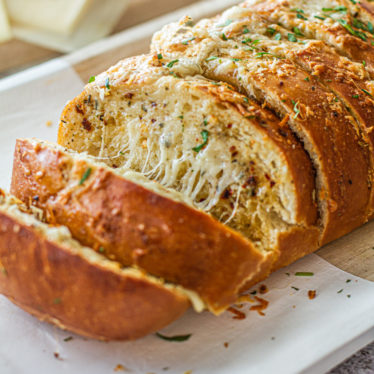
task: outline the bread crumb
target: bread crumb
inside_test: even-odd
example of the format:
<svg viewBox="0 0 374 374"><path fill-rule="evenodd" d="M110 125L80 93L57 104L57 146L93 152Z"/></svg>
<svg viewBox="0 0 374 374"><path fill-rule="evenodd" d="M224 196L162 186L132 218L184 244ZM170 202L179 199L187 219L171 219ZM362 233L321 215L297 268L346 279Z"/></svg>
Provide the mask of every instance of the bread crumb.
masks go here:
<svg viewBox="0 0 374 374"><path fill-rule="evenodd" d="M228 307L228 311L233 314L234 314L233 319L242 320L246 318L246 317L245 313L242 312L232 307L230 307L229 309Z"/></svg>
<svg viewBox="0 0 374 374"><path fill-rule="evenodd" d="M309 290L308 292L308 296L310 300L312 300L316 298L316 290Z"/></svg>
<svg viewBox="0 0 374 374"><path fill-rule="evenodd" d="M229 347L229 343L227 342L225 342L224 345L225 348L228 348Z"/></svg>
<svg viewBox="0 0 374 374"><path fill-rule="evenodd" d="M259 315L264 316L265 316L265 313L262 311L268 308L269 302L266 300L259 297L255 296L255 299L260 303L258 304L250 307L251 312L252 311L257 311Z"/></svg>
<svg viewBox="0 0 374 374"><path fill-rule="evenodd" d="M50 120L46 122L46 126L49 127L51 127L53 123L52 122L51 120Z"/></svg>
<svg viewBox="0 0 374 374"><path fill-rule="evenodd" d="M58 352L54 352L54 357L58 360L63 361L63 359L61 358L59 353Z"/></svg>
<svg viewBox="0 0 374 374"><path fill-rule="evenodd" d="M189 371L185 371L184 374L192 374L192 370L187 370Z"/></svg>
<svg viewBox="0 0 374 374"><path fill-rule="evenodd" d="M259 291L260 294L265 294L269 291L268 290L267 286L264 284L260 286Z"/></svg>

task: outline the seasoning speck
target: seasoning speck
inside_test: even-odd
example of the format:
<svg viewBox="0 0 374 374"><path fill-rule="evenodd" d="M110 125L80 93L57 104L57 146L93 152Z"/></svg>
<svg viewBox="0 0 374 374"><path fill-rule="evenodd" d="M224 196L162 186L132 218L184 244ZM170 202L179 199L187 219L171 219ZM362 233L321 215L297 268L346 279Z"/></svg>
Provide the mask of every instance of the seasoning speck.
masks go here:
<svg viewBox="0 0 374 374"><path fill-rule="evenodd" d="M74 339L73 338L72 336L71 336L64 338L64 342L68 342Z"/></svg>
<svg viewBox="0 0 374 374"><path fill-rule="evenodd" d="M269 291L268 290L267 286L263 284L263 285L260 286L259 291L260 294L265 294Z"/></svg>
<svg viewBox="0 0 374 374"><path fill-rule="evenodd" d="M244 320L246 317L245 313L242 312L232 307L228 308L228 311L233 314L235 315L231 318L239 320Z"/></svg>
<svg viewBox="0 0 374 374"><path fill-rule="evenodd" d="M121 364L117 364L117 365L114 369L115 372L124 371L130 371Z"/></svg>
<svg viewBox="0 0 374 374"><path fill-rule="evenodd" d="M49 127L51 127L53 123L52 122L51 120L50 120L46 122L46 126Z"/></svg>
<svg viewBox="0 0 374 374"><path fill-rule="evenodd" d="M307 277L314 276L314 273L312 272L297 272L296 271L295 276Z"/></svg>
<svg viewBox="0 0 374 374"><path fill-rule="evenodd" d="M227 348L229 347L229 343L228 342L224 342L224 347Z"/></svg>

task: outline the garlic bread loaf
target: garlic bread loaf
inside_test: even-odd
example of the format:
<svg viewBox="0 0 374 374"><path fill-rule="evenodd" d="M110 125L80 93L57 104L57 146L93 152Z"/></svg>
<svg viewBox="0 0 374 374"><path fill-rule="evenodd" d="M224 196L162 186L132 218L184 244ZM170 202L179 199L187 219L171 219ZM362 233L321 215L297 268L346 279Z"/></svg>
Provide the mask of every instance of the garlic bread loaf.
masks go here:
<svg viewBox="0 0 374 374"><path fill-rule="evenodd" d="M138 338L162 328L182 315L190 305L187 293L182 288L167 284L134 268L123 268L119 263L109 260L92 249L82 246L71 237L69 230L65 227L45 224L40 220L41 213L38 209L28 208L18 200L0 191L0 292L16 304L40 319L85 336L105 340L126 340Z"/></svg>
<svg viewBox="0 0 374 374"><path fill-rule="evenodd" d="M247 282L269 274L275 255L255 246L238 233L220 223L209 215L199 210L182 194L169 190L137 173L124 169L111 169L89 157L69 151L51 143L35 140L19 139L16 144L11 191L15 196L31 205L42 209L45 213L47 222L67 226L74 237L83 244L93 248L104 256L125 266L133 265L153 275L182 286L194 294L195 309L201 311L205 306L214 313L220 313L236 301L240 288Z"/></svg>
<svg viewBox="0 0 374 374"><path fill-rule="evenodd" d="M347 108L336 96L333 92L302 66L289 59L287 53L277 54L273 47L274 41L257 33L257 19L253 22L249 13L241 7L234 7L222 15L211 20L204 20L192 27L187 19L165 27L163 31L155 35L153 42L153 51L163 56L166 61L178 61L174 66L174 71L183 75L188 68L188 74L201 74L209 78L230 83L239 91L245 93L276 113L303 143L316 170L317 198L319 206L322 233L320 244L322 245L347 233L366 222L372 211L372 192L371 188L372 172L372 156L370 152L367 134ZM288 45L281 45L279 49L283 48L288 49ZM283 40L277 40L280 45Z"/></svg>
<svg viewBox="0 0 374 374"><path fill-rule="evenodd" d="M229 85L199 77L188 77L181 79L172 71L177 62L171 62L164 66L160 55L148 55L122 61L88 85L83 93L66 107L62 117L59 133L59 144L81 152L86 152L113 167L132 169L170 189L177 191L189 198L195 206L248 237L257 248L276 254L275 268L292 262L301 255L314 251L318 245L317 209L315 201L314 171L305 151L289 129L276 116L245 96L238 93Z"/></svg>

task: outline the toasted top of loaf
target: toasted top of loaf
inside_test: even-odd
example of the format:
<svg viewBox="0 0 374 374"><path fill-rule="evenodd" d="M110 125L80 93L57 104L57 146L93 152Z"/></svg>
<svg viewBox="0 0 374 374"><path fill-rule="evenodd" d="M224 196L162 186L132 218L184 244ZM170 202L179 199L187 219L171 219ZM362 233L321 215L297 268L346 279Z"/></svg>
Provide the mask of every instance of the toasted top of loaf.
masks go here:
<svg viewBox="0 0 374 374"><path fill-rule="evenodd" d="M196 73L201 73L210 78L226 81L273 109L297 134L302 141L312 160L317 172L318 197L324 230L322 240L323 244L350 231L367 221L371 209L369 205L370 200L371 156L367 149L359 126L347 110L331 91L318 82L315 78L289 60L264 51L258 51L257 46L260 41L263 49L270 43L265 39L258 40L244 24L241 34L230 32L237 24L225 16L231 12L227 11L224 15L213 20L204 20L192 28L183 20L178 24L169 25L154 37L153 47L155 51L162 54L168 60L179 60L174 69L177 73L179 65L182 72L188 67Z"/></svg>
<svg viewBox="0 0 374 374"><path fill-rule="evenodd" d="M123 268L119 263L109 260L102 255L89 248L81 246L77 241L73 240L69 231L66 227L47 225L40 220L41 212L33 208L27 208L20 201L0 191L0 259L1 273L0 292L9 297L14 302L41 319L86 336L101 339L135 339L160 329L180 316L189 307L188 294L183 288L171 285L134 268Z"/></svg>
<svg viewBox="0 0 374 374"><path fill-rule="evenodd" d="M134 265L152 274L197 293L209 309L217 313L222 311L235 301L239 290L244 283L263 272L269 273L274 255L257 250L248 240L203 212L181 202L184 198L176 199L178 192L169 192L160 185L149 181L144 182L144 176L124 170L113 170L85 155L65 150L57 145L36 140L17 140L11 192L24 201L29 202L45 211L47 221L65 225L70 229L74 237L84 244L92 247L106 257L117 261L124 265Z"/></svg>
<svg viewBox="0 0 374 374"><path fill-rule="evenodd" d="M372 76L374 71L374 48L372 44L374 41L372 25L374 24L373 11L373 5L367 1L333 0L335 1L325 0L278 0L274 1L248 0L241 5L255 11L264 12L265 16L277 23L288 28L291 32L296 27L305 35L310 38L322 40L334 47L340 53L359 63L366 62L366 67Z"/></svg>

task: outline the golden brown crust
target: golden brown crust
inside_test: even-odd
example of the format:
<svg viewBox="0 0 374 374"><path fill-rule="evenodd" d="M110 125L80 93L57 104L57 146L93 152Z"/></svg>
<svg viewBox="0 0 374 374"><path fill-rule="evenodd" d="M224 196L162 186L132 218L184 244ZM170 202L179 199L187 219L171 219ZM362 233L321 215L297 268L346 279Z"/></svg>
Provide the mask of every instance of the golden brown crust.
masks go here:
<svg viewBox="0 0 374 374"><path fill-rule="evenodd" d="M18 140L15 152L12 187L12 193L25 202L31 202L48 212L48 220L67 226L75 237L85 245L93 247L98 251L102 247L108 257L113 257L121 263L127 265L135 264L150 273L197 292L213 312L220 312L236 300L237 291L246 280L256 276L263 266L271 267L272 255L265 255L256 250L251 243L235 232L218 222L208 215L186 205L162 196L121 177L110 170L82 160L76 161L68 153L55 149L47 144L26 140ZM92 171L89 178L83 185L79 185L82 176L89 167Z"/></svg>
<svg viewBox="0 0 374 374"><path fill-rule="evenodd" d="M0 292L27 311L41 319L52 323L60 327L92 338L106 340L126 340L139 338L162 328L182 315L187 309L189 305L188 299L178 292L174 292L158 284L148 281L146 277L140 278L131 275L113 271L97 264L90 263L79 255L71 253L68 248L46 239L41 233L10 216L0 210L0 256L2 271L0 275Z"/></svg>

